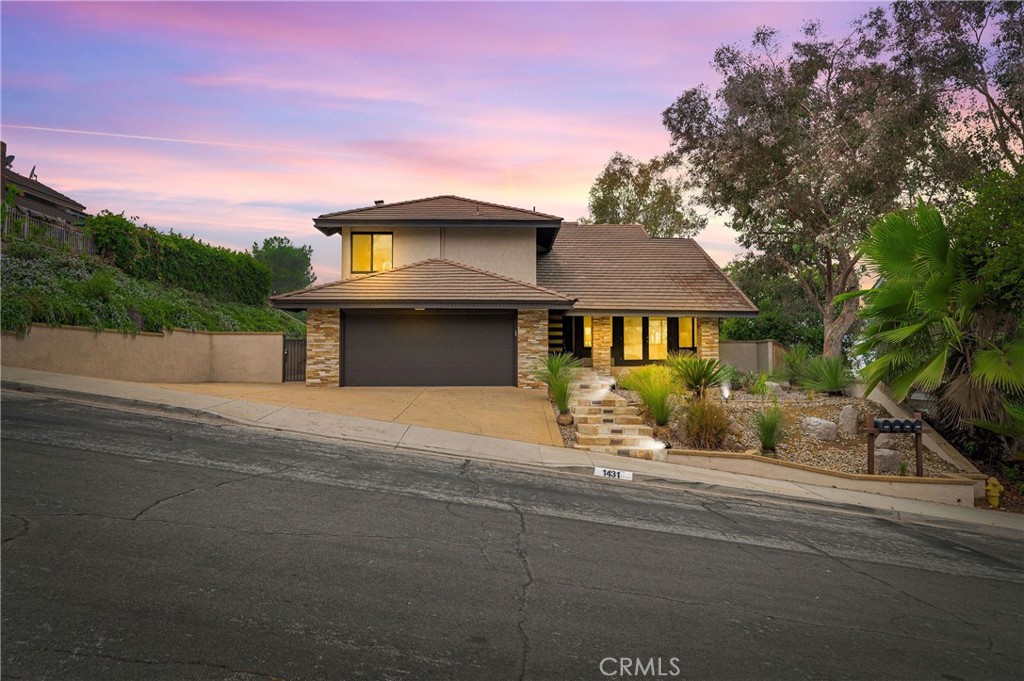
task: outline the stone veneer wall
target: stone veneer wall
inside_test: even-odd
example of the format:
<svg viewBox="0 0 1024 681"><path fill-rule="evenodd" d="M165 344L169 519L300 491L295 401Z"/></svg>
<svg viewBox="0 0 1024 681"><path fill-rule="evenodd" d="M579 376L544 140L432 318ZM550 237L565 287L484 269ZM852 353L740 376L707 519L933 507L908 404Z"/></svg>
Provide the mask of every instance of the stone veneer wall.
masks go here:
<svg viewBox="0 0 1024 681"><path fill-rule="evenodd" d="M612 341L612 320L611 316L603 317L593 316L592 321L592 363L594 371L600 375L610 375L612 363L611 353Z"/></svg>
<svg viewBox="0 0 1024 681"><path fill-rule="evenodd" d="M699 357L719 359L719 318L699 318L697 321L699 338L697 352Z"/></svg>
<svg viewBox="0 0 1024 681"><path fill-rule="evenodd" d="M306 386L338 386L340 382L340 364L341 358L340 333L340 311L336 309L308 309L307 314L307 341Z"/></svg>
<svg viewBox="0 0 1024 681"><path fill-rule="evenodd" d="M518 387L543 387L544 384L537 380L536 374L543 366L544 360L548 353L548 311L544 309L523 309L518 311L517 320L517 356L518 360L517 375Z"/></svg>

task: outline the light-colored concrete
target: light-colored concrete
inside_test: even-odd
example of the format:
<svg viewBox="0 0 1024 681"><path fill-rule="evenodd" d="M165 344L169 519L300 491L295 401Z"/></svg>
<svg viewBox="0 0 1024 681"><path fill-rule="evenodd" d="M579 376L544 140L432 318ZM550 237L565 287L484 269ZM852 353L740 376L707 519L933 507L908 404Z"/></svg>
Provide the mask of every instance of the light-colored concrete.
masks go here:
<svg viewBox="0 0 1024 681"><path fill-rule="evenodd" d="M561 436L548 400L543 391L501 387L437 387L433 388L401 387L376 388L370 387L324 387L311 389L300 383L287 383L271 385L224 383L167 384L162 387L208 395L326 413L350 416L546 445L562 446Z"/></svg>
<svg viewBox="0 0 1024 681"><path fill-rule="evenodd" d="M278 333L224 333L194 332L182 329L164 333L140 333L135 336L112 330L95 330L79 327L53 327L35 323L23 338L9 333L1 335L3 365L60 373L128 381L186 383L212 381L253 382L280 382L282 378L283 335Z"/></svg>
<svg viewBox="0 0 1024 681"><path fill-rule="evenodd" d="M58 374L4 366L0 372L4 388L43 391L51 394L130 406L143 404L166 410L223 416L245 425L372 443L392 447L398 446L491 461L505 461L519 465L556 468L591 473L593 465L631 471L639 481L680 483L726 494L741 490L746 494L761 495L777 500L785 498L852 511L858 508L893 519L928 523L975 531L982 530L1015 537L1024 536L1024 516L836 488L774 480L663 462L642 460L452 432L284 406L255 421L233 415L248 412L257 417L262 412L240 400L133 383ZM635 483L609 481L609 485Z"/></svg>

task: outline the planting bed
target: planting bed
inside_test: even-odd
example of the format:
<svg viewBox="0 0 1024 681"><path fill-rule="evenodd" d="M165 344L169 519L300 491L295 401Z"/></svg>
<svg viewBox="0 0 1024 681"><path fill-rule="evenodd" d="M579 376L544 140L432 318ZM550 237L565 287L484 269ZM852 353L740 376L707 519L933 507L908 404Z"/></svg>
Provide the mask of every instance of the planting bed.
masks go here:
<svg viewBox="0 0 1024 681"><path fill-rule="evenodd" d="M805 434L802 422L804 417L817 417L838 423L840 410L847 405L854 405L862 416L867 413L886 417L879 406L866 400L843 396L810 395L801 390L787 390L778 399L778 404L786 416L786 431L775 453L762 453L780 459L848 473L867 473L866 435L860 433L848 434L840 431L835 441L821 441ZM772 405L772 400L740 391L733 393L726 403L719 397L712 398L724 405L732 420L733 425L722 449L726 451L760 451L760 444L753 423L754 415ZM667 427L655 429L655 437L667 441L672 448L692 448L678 427L685 408L684 404L676 409ZM915 470L914 436L910 435L895 435L893 445L886 447L899 452L907 475L913 475ZM925 476L939 476L943 474L959 472L956 468L925 448L923 453ZM616 389L617 393L629 400L630 404L640 407L647 423L653 426L653 422L644 411L642 403L632 391Z"/></svg>

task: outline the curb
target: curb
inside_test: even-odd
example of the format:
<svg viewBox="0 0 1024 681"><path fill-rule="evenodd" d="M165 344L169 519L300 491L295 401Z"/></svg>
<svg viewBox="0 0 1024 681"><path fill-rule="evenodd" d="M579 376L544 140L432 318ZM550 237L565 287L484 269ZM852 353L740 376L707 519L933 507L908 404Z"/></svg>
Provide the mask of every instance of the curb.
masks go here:
<svg viewBox="0 0 1024 681"><path fill-rule="evenodd" d="M958 519L949 519L922 513L909 512L826 499L807 499L753 489L706 482L668 478L656 473L634 471L634 482L660 489L673 489L684 488L717 495L767 501L771 503L835 511L863 516L875 517L893 522L904 522L1015 539L1024 538L1024 518L1020 519L1022 528L1017 529ZM399 444L377 440L314 434L309 432L267 425L223 415L201 408L182 407L163 403L87 392L65 388L45 386L14 380L1 380L0 387L24 393L72 400L118 408L127 408L150 413L209 419L237 425L294 435L365 444L394 449L399 448ZM541 470L598 480L605 480L589 475L590 465L584 466L562 463L525 462L515 459L479 457L472 452L401 445L402 449L425 454L513 466L520 469ZM619 484L614 481L605 481L609 484Z"/></svg>

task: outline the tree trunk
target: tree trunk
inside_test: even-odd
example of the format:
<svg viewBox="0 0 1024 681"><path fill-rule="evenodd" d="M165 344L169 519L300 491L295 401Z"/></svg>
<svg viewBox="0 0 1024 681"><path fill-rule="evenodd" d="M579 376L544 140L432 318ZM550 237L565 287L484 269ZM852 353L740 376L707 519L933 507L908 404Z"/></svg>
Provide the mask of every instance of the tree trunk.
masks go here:
<svg viewBox="0 0 1024 681"><path fill-rule="evenodd" d="M844 302L839 315L836 316L833 305L827 305L823 315L824 329L824 340L822 352L824 357L842 356L842 339L856 320L857 313L859 306L859 299L852 299Z"/></svg>

